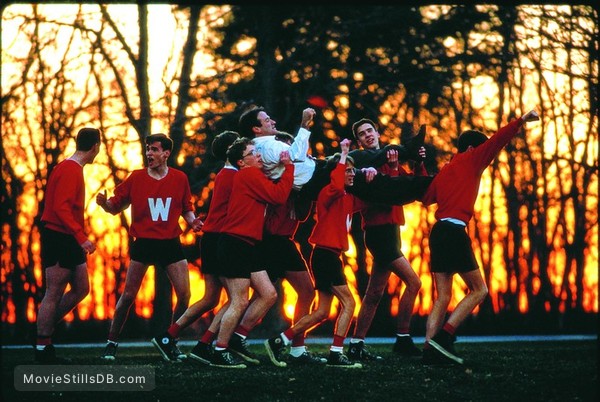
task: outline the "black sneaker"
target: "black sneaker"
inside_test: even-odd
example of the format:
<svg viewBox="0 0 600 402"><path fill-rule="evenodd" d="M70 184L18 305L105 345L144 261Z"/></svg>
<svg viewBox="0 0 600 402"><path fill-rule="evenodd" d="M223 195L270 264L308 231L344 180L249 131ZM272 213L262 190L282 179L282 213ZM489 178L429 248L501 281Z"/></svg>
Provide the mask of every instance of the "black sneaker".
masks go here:
<svg viewBox="0 0 600 402"><path fill-rule="evenodd" d="M294 365L323 365L327 363L327 359L318 356L308 351L306 351L299 356L295 357L290 354L288 357L288 362Z"/></svg>
<svg viewBox="0 0 600 402"><path fill-rule="evenodd" d="M432 347L423 350L421 362L425 365L455 365L456 363L455 361L447 357L436 349Z"/></svg>
<svg viewBox="0 0 600 402"><path fill-rule="evenodd" d="M41 364L70 364L72 360L58 357L57 358L54 345L50 344L45 346L43 350L38 350L34 345L34 359L36 363Z"/></svg>
<svg viewBox="0 0 600 402"><path fill-rule="evenodd" d="M423 159L419 153L419 149L424 145L424 141L426 133L426 125L421 125L417 134L407 140L404 144L407 150L408 155L410 159L416 161L420 161Z"/></svg>
<svg viewBox="0 0 600 402"><path fill-rule="evenodd" d="M241 337L238 333L233 333L230 339L228 347L229 350L237 355L247 362L255 365L259 365L260 361L256 357L256 355L249 350L247 344L246 339Z"/></svg>
<svg viewBox="0 0 600 402"><path fill-rule="evenodd" d="M440 330L432 339L429 340L429 344L438 351L442 353L443 355L459 364L463 364L464 360L458 356L457 356L453 346L455 339L455 337L444 330Z"/></svg>
<svg viewBox="0 0 600 402"><path fill-rule="evenodd" d="M353 362L348 359L348 357L341 352L330 351L329 357L328 357L326 365L329 367L353 368L363 368L362 364L358 362Z"/></svg>
<svg viewBox="0 0 600 402"><path fill-rule="evenodd" d="M176 354L174 346L175 345L175 341L172 337L165 333L165 334L152 338L151 342L157 349L160 353L162 358L167 362L181 362Z"/></svg>
<svg viewBox="0 0 600 402"><path fill-rule="evenodd" d="M248 367L244 363L227 349L218 351L216 350L213 351L210 362L210 365L215 367L228 368L243 369Z"/></svg>
<svg viewBox="0 0 600 402"><path fill-rule="evenodd" d="M283 361L282 355L285 350L285 344L280 335L276 337L265 340L264 344L267 352L270 359L273 364L279 367L286 367L287 365L285 361Z"/></svg>
<svg viewBox="0 0 600 402"><path fill-rule="evenodd" d="M364 343L364 341L360 341L356 343L350 343L348 351L348 358L352 361L382 361L383 357L370 352L367 347Z"/></svg>
<svg viewBox="0 0 600 402"><path fill-rule="evenodd" d="M189 355L190 359L198 361L204 364L210 365L212 357L213 352L212 345L205 343L199 341L192 350Z"/></svg>
<svg viewBox="0 0 600 402"><path fill-rule="evenodd" d="M173 345L173 355L177 357L177 359L182 360L187 359L187 355L182 352L178 347L177 342L177 340L174 340Z"/></svg>
<svg viewBox="0 0 600 402"><path fill-rule="evenodd" d="M393 352L403 357L421 357L422 353L420 349L415 346L413 341L410 336L397 336L396 341L393 347Z"/></svg>
<svg viewBox="0 0 600 402"><path fill-rule="evenodd" d="M118 343L110 341L108 341L101 357L101 359L109 361L114 361L116 358L116 353L118 345Z"/></svg>

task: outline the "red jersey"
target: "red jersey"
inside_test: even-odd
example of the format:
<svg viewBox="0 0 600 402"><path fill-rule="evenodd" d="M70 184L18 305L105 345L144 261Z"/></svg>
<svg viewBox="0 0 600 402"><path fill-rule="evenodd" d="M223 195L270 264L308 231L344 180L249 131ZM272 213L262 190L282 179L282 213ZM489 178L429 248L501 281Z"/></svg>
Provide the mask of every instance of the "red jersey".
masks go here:
<svg viewBox="0 0 600 402"><path fill-rule="evenodd" d="M129 231L131 235L136 238L163 239L171 239L179 236L182 232L179 223L179 219L182 214L189 211L193 211L193 206L191 200L191 193L187 176L181 171L170 167L166 176L159 180L150 176L145 168L133 171L125 180L115 188L115 194L109 200L115 209L114 215L131 205L131 212L132 222Z"/></svg>
<svg viewBox="0 0 600 402"><path fill-rule="evenodd" d="M84 217L85 187L83 175L83 166L70 158L59 163L53 170L48 180L45 195L45 205L41 220L45 223L46 228L63 233L73 235L79 244L81 244L88 240L84 230Z"/></svg>
<svg viewBox="0 0 600 402"><path fill-rule="evenodd" d="M248 167L240 170L235 174L232 191L227 210L227 215L223 223L222 232L245 239L252 243L262 240L265 213L267 204L285 204L290 194L293 182L294 164L286 164L284 173L277 183L267 178L260 168L254 167Z"/></svg>
<svg viewBox="0 0 600 402"><path fill-rule="evenodd" d="M455 218L467 223L472 217L483 171L488 166L501 150L518 132L523 123L520 117L502 128L482 144L474 148L455 155L450 162L443 167L431 183L422 199L423 204L429 205L437 202L438 208L435 213L435 218L439 220L445 218Z"/></svg>
<svg viewBox="0 0 600 402"><path fill-rule="evenodd" d="M351 225L353 213L364 208L367 204L345 191L345 164L339 163L331 173L331 182L321 190L318 196L316 204L316 222L312 232L309 238L309 242L313 245L338 251L340 252L348 249L348 235Z"/></svg>
<svg viewBox="0 0 600 402"><path fill-rule="evenodd" d="M365 209L361 211L362 218L362 225L363 231L366 227L387 224L404 225L405 220L402 206L388 205L383 204L369 203ZM420 165L414 174L408 172L400 165L397 170L391 170L386 163L377 172L391 176L398 176L427 175L427 172L423 164L418 164Z"/></svg>
<svg viewBox="0 0 600 402"><path fill-rule="evenodd" d="M215 179L213 192L208 213L202 228L203 232L216 233L220 233L227 213L227 208L232 189L234 177L237 171L234 167L227 165L220 170Z"/></svg>
<svg viewBox="0 0 600 402"><path fill-rule="evenodd" d="M265 233L273 235L284 236L290 238L292 238L296 231L299 225L299 221L293 217L294 205L293 197L290 197L285 204L279 205L268 205L265 220L264 229Z"/></svg>

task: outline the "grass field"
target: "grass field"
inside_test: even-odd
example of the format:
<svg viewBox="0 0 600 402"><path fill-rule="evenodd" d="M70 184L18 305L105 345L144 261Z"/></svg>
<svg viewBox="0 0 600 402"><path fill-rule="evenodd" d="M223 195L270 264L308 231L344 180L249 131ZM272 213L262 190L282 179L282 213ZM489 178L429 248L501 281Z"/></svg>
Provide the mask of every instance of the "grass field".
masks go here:
<svg viewBox="0 0 600 402"><path fill-rule="evenodd" d="M250 347L263 360L261 365L242 370L212 368L188 361L180 364L165 364L152 347L119 348L117 364L152 367L155 373L156 389L148 392L30 392L16 391L14 387L14 367L32 363L32 349L2 349L2 401L128 401L346 401L562 401L598 401L597 340L578 341L474 343L457 342L456 350L465 360L464 366L423 366L419 360L405 360L391 354L391 345L372 345L371 349L385 357L384 362L367 364L363 369L341 369L322 367L279 368L271 365L262 345L254 344ZM72 358L75 365L103 365L100 348L59 348L59 355ZM327 345L310 345L311 351L326 354ZM192 347L181 347L187 353Z"/></svg>

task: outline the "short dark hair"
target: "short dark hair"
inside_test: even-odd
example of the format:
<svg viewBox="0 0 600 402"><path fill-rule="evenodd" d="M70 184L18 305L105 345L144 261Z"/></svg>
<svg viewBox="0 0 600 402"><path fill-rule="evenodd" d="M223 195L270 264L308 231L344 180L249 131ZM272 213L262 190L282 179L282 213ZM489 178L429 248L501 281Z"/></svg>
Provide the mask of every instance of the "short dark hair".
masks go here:
<svg viewBox="0 0 600 402"><path fill-rule="evenodd" d="M227 151L227 158L230 164L238 168L237 162L241 160L243 157L244 152L249 144L253 144L252 139L243 137L234 141Z"/></svg>
<svg viewBox="0 0 600 402"><path fill-rule="evenodd" d="M90 151L96 144L100 143L100 129L86 127L79 130L76 139L76 151Z"/></svg>
<svg viewBox="0 0 600 402"><path fill-rule="evenodd" d="M263 107L254 106L246 111L240 116L238 126L239 132L242 137L253 139L255 135L253 131L253 127L260 127L261 124L257 117L260 112L264 111Z"/></svg>
<svg viewBox="0 0 600 402"><path fill-rule="evenodd" d="M218 159L223 161L227 161L227 150L233 143L236 140L240 137L238 133L233 131L223 131L215 137L211 145L211 150L213 155Z"/></svg>
<svg viewBox="0 0 600 402"><path fill-rule="evenodd" d="M163 150L164 151L169 150L167 151L172 151L173 147L173 140L165 134L163 133L155 133L157 134L152 134L148 135L145 139L145 144L149 145L155 142L160 142Z"/></svg>
<svg viewBox="0 0 600 402"><path fill-rule="evenodd" d="M489 138L484 134L477 130L467 130L460 134L458 141L458 153L465 152L469 146L476 147L484 143Z"/></svg>
<svg viewBox="0 0 600 402"><path fill-rule="evenodd" d="M370 124L374 129L378 131L379 129L377 124L371 120L366 118L362 118L356 122L352 125L352 132L355 138L358 139L357 134L358 127L359 127L364 124Z"/></svg>

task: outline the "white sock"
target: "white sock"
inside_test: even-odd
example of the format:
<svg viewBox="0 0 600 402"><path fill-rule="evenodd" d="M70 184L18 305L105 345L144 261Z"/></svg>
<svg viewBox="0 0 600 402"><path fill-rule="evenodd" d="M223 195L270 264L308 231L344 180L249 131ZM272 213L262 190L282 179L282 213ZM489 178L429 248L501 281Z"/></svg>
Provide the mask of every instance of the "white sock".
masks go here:
<svg viewBox="0 0 600 402"><path fill-rule="evenodd" d="M330 348L330 351L334 352L343 353L343 346L333 346L333 344Z"/></svg>
<svg viewBox="0 0 600 402"><path fill-rule="evenodd" d="M306 347L304 346L297 346L295 347L291 347L290 350L290 355L294 357L298 357L302 355L302 354L306 352Z"/></svg>
<svg viewBox="0 0 600 402"><path fill-rule="evenodd" d="M354 343L364 342L364 339L356 338L351 338L350 340L350 344L356 344Z"/></svg>
<svg viewBox="0 0 600 402"><path fill-rule="evenodd" d="M247 337L247 336L240 334L236 332L234 332L235 334L239 336L243 339L246 339Z"/></svg>
<svg viewBox="0 0 600 402"><path fill-rule="evenodd" d="M401 334L397 333L396 336L399 337L410 337L410 334Z"/></svg>
<svg viewBox="0 0 600 402"><path fill-rule="evenodd" d="M290 344L291 342L291 340L287 338L283 332L280 335L286 346Z"/></svg>

